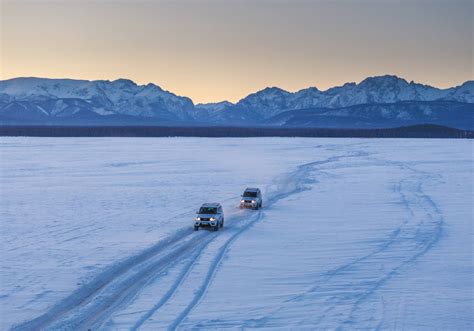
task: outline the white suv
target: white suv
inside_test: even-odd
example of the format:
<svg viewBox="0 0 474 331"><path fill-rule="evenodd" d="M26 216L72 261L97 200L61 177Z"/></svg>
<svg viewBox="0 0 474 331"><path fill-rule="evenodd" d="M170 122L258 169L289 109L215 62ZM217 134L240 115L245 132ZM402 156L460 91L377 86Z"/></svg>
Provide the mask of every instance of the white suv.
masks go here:
<svg viewBox="0 0 474 331"><path fill-rule="evenodd" d="M242 196L241 195L240 207L243 208L252 208L257 210L262 207L262 196L261 192L259 188L246 188Z"/></svg>
<svg viewBox="0 0 474 331"><path fill-rule="evenodd" d="M209 227L215 231L218 231L220 226L222 228L224 225L224 215L222 207L219 203L204 203L200 208L196 216L194 226L194 231L198 231L200 227Z"/></svg>

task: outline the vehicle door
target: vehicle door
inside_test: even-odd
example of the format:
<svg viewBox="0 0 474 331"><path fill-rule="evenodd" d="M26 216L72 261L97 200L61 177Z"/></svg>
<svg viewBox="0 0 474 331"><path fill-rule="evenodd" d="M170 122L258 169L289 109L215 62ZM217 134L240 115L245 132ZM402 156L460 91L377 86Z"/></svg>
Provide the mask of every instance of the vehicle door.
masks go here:
<svg viewBox="0 0 474 331"><path fill-rule="evenodd" d="M222 218L222 207L218 207L217 213L217 215L218 213L217 218L219 222Z"/></svg>

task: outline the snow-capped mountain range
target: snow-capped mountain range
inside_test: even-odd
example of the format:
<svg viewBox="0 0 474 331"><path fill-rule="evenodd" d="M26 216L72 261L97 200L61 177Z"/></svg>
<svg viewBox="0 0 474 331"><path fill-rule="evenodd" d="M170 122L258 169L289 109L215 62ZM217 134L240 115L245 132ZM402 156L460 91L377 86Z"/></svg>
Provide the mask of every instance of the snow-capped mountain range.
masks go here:
<svg viewBox="0 0 474 331"><path fill-rule="evenodd" d="M359 83L349 83L323 91L313 87L290 93L277 87L270 87L249 95L235 104L225 101L217 103L195 105L190 98L178 96L153 84L139 85L128 79L90 81L84 80L32 78L17 78L0 81L0 122L7 124L79 124L200 125L279 125L349 127L374 127L382 125L378 118L383 118L384 126L427 123L443 124L469 128L473 126L474 81L468 81L459 86L446 89L441 89L408 81L393 75L368 77Z"/></svg>

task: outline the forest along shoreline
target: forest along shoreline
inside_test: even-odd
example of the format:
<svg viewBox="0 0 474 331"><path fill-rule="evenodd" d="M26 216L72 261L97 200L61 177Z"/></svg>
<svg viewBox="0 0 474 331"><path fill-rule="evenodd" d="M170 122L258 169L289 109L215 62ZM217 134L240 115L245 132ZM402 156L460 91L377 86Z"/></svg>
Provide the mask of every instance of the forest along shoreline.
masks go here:
<svg viewBox="0 0 474 331"><path fill-rule="evenodd" d="M182 127L160 126L43 126L32 126L0 125L0 136L59 137L177 137L335 137L376 138L451 138L470 139L474 138L474 131L457 129L443 126L427 124L392 128L366 129L311 128L285 128L263 127Z"/></svg>

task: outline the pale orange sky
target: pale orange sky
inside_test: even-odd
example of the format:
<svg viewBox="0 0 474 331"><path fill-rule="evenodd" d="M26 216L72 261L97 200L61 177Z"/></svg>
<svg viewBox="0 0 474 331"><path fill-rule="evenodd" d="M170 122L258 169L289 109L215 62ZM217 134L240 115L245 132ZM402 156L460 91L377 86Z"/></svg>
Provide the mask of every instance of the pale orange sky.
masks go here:
<svg viewBox="0 0 474 331"><path fill-rule="evenodd" d="M395 74L407 79L440 87L449 87L473 79L473 2L469 0L456 1L440 0L361 0L314 0L247 0L211 1L185 0L166 1L62 0L48 1L1 0L0 79L27 76L58 78L105 79L129 78L138 83L152 82L179 95L191 97L196 102L237 101L248 94L268 86L277 86L292 91L312 86L323 89L375 75Z"/></svg>

